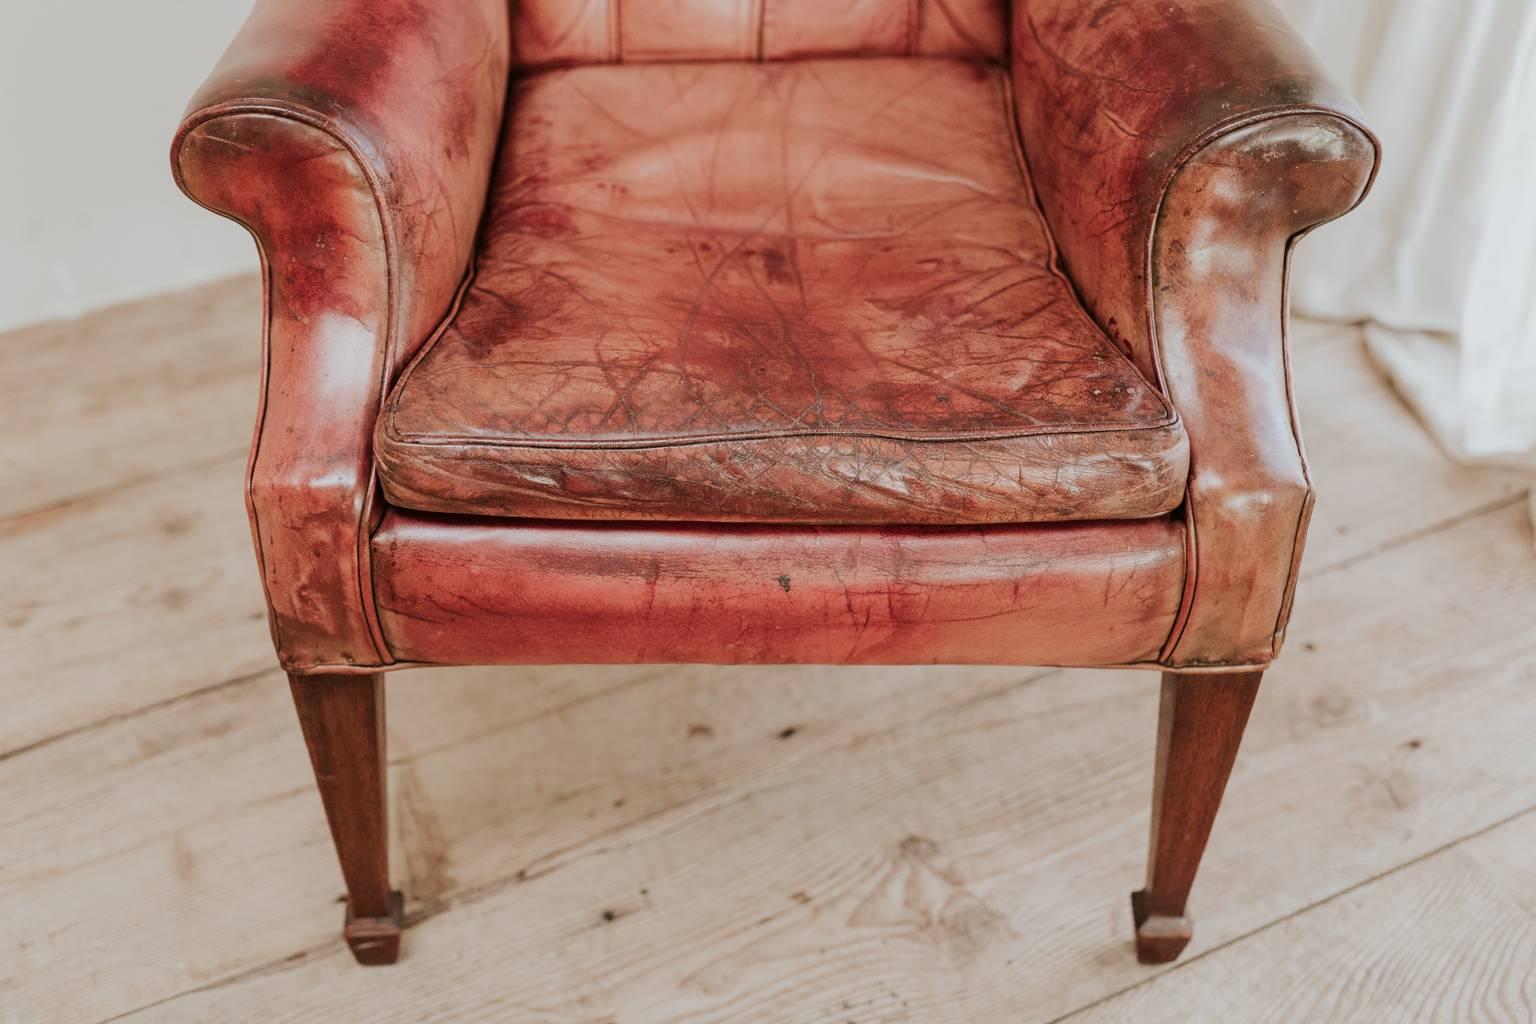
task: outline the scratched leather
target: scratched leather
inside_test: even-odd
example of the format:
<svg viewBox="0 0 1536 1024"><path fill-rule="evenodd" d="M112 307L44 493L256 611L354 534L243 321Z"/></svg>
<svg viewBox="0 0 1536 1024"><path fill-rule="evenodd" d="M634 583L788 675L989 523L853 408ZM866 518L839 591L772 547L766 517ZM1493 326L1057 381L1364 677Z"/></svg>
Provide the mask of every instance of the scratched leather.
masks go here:
<svg viewBox="0 0 1536 1024"><path fill-rule="evenodd" d="M373 613L366 540L374 491L371 437L384 383L442 319L463 277L491 171L507 80L507 10L503 0L465 0L439 5L400 0L350 0L321 4L287 0L261 0L190 105L172 147L173 171L189 197L247 226L260 244L266 281L262 397L245 490L278 656L289 670L376 665L389 659Z"/></svg>
<svg viewBox="0 0 1536 1024"><path fill-rule="evenodd" d="M1191 469L1185 517L1193 540L1184 611L1163 655L1175 666L1264 664L1280 651L1313 497L1290 388L1285 332L1290 247L1302 233L1351 209L1362 198L1376 167L1378 151L1352 103L1330 84L1315 58L1272 6L1259 0L1125 0L1107 4L1073 0L1021 0L1014 5L1012 61L1021 134L1042 200L1068 270L1087 306L1151 380L1163 380L1189 435Z"/></svg>
<svg viewBox="0 0 1536 1024"><path fill-rule="evenodd" d="M1002 59L1006 51L1007 11L1001 0L764 0L522 0L513 4L513 58L520 66L645 61L786 59L830 55L943 56Z"/></svg>
<svg viewBox="0 0 1536 1024"><path fill-rule="evenodd" d="M992 66L951 59L869 59L785 63L599 66L539 73L517 83L471 286L450 325L401 378L381 418L375 445L384 492L393 504L427 511L531 517L829 523L964 523L1118 519L1163 515L1181 503L1187 471L1185 436L1170 407L1086 314L1052 263L1052 247L1015 153L1008 79Z"/></svg>
<svg viewBox="0 0 1536 1024"><path fill-rule="evenodd" d="M1185 557L1183 529L1169 517L1129 522L957 527L839 527L522 521L442 517L391 509L372 539L380 615L391 649L403 660L456 664L644 663L1132 664L1154 661L1178 611Z"/></svg>

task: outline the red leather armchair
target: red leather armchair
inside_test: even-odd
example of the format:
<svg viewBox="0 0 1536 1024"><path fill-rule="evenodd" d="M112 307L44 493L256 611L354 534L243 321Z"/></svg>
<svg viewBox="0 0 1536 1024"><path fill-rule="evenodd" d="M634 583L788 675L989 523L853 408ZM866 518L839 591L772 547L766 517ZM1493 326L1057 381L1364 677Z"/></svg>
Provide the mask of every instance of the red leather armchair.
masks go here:
<svg viewBox="0 0 1536 1024"><path fill-rule="evenodd" d="M400 898L387 887L382 670L410 665L587 662L1009 663L1153 668L1164 670L1149 882L1132 900L1140 956L1167 961L1190 939L1185 903L1263 668L1279 653L1312 500L1287 373L1285 273L1295 241L1360 202L1377 165L1377 143L1274 10L1257 0L625 0L262 1L193 102L172 146L176 180L195 201L248 227L260 248L266 288L265 377L248 478L248 505L275 645L290 679L350 893L346 937L362 963L393 962L399 947Z"/></svg>

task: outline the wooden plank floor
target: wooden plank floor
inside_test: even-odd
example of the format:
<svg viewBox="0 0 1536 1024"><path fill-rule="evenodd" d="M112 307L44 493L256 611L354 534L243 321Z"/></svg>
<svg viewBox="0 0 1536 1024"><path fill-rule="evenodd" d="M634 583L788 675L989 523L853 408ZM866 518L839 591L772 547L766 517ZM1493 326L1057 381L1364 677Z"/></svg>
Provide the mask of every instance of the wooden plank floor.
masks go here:
<svg viewBox="0 0 1536 1024"><path fill-rule="evenodd" d="M1138 883L1144 851L1156 693L1153 674L991 668L557 668L412 671L390 676L394 873L409 897L405 958L391 971L358 970L338 940L340 881L287 694L270 652L238 486L255 398L259 287L247 278L0 337L0 676L0 1022L192 1021L693 1022L1532 1021L1536 1016L1536 567L1519 477L1447 463L1366 364L1352 330L1298 324L1296 366L1319 501L1286 655L1267 678L1195 896L1196 939L1179 965L1153 969L1133 962L1126 893Z"/></svg>

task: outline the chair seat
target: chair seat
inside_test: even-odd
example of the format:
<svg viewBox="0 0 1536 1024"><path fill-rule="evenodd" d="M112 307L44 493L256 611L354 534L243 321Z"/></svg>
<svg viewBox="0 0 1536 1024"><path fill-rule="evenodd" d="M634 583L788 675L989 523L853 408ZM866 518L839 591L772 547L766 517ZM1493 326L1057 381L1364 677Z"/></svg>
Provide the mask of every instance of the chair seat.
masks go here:
<svg viewBox="0 0 1536 1024"><path fill-rule="evenodd" d="M756 63L591 66L542 72L516 82L470 284L453 316L395 384L379 421L374 444L383 488L391 504L431 512L541 518L818 523L956 524L1138 518L1166 514L1182 501L1188 469L1187 441L1172 408L1088 316L1060 272L1017 151L1007 81L990 64L917 58Z"/></svg>

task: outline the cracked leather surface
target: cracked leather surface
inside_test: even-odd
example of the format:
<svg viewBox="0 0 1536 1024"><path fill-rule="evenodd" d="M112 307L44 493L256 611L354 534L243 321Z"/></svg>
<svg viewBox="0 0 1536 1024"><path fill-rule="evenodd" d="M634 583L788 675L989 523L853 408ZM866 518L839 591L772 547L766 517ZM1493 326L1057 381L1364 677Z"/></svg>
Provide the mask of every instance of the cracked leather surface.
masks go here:
<svg viewBox="0 0 1536 1024"><path fill-rule="evenodd" d="M952 59L867 59L784 63L603 66L539 73L517 83L471 285L450 325L401 378L381 418L375 446L385 493L393 504L426 511L528 517L821 523L1015 523L1147 517L1168 513L1181 502L1188 465L1183 431L1169 406L1086 314L1053 264L1053 250L1014 149L1008 79L991 66Z"/></svg>
<svg viewBox="0 0 1536 1024"><path fill-rule="evenodd" d="M590 63L700 60L775 60L830 55L945 56L1000 59L1005 55L1007 11L1001 0L763 0L522 0L514 3L513 50L519 66Z"/></svg>
<svg viewBox="0 0 1536 1024"><path fill-rule="evenodd" d="M902 527L711 526L706 524L607 524L455 519L391 510L372 539L380 615L392 650L402 659L460 664L629 663L930 663L1114 665L1153 661L1176 616L1184 570L1184 530L1168 517L1130 522L934 528Z"/></svg>

